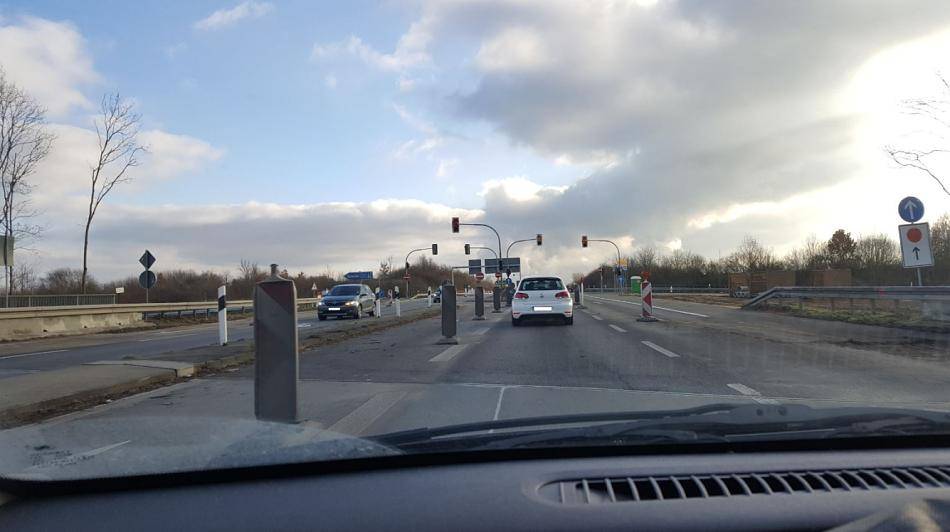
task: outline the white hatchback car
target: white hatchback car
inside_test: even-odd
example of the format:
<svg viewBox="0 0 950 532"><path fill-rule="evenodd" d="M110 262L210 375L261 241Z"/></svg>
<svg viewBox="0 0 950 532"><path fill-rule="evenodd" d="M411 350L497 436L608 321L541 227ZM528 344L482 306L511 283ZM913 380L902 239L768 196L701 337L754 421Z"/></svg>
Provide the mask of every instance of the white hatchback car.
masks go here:
<svg viewBox="0 0 950 532"><path fill-rule="evenodd" d="M558 317L562 319L564 324L573 325L573 300L563 281L559 277L547 276L541 277L526 277L519 282L517 289L512 300L511 311L512 326L518 326L526 319Z"/></svg>

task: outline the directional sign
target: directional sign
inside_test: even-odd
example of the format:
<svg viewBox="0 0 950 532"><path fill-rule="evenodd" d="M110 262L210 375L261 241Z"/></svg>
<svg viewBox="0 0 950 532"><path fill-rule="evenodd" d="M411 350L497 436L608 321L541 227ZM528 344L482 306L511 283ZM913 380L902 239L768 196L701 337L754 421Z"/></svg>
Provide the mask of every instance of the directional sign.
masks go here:
<svg viewBox="0 0 950 532"><path fill-rule="evenodd" d="M139 283L142 288L147 289L151 289L156 284L157 280L155 273L149 270L146 270L140 274L139 279Z"/></svg>
<svg viewBox="0 0 950 532"><path fill-rule="evenodd" d="M485 259L484 264L484 272L488 274L500 273L498 265L498 261L494 259Z"/></svg>
<svg viewBox="0 0 950 532"><path fill-rule="evenodd" d="M5 236L0 236L0 266L10 267L14 265L13 259L14 257L14 248L15 238L11 236L9 239ZM4 249L6 253L3 252Z"/></svg>
<svg viewBox="0 0 950 532"><path fill-rule="evenodd" d="M520 257L510 257L505 259L506 272L509 268L511 273L517 273L521 272L520 265Z"/></svg>
<svg viewBox="0 0 950 532"><path fill-rule="evenodd" d="M470 259L468 262L468 272L471 276L482 272L482 259Z"/></svg>
<svg viewBox="0 0 950 532"><path fill-rule="evenodd" d="M140 257L139 262L144 266L146 270L149 270L156 260L156 258L151 254L149 250L145 250L142 256Z"/></svg>
<svg viewBox="0 0 950 532"><path fill-rule="evenodd" d="M481 281L485 278L485 274L480 271L475 274L475 277L477 281Z"/></svg>
<svg viewBox="0 0 950 532"><path fill-rule="evenodd" d="M494 275L495 275L496 279L501 279L502 276L501 272L496 271Z"/></svg>
<svg viewBox="0 0 950 532"><path fill-rule="evenodd" d="M344 278L351 281L358 280L369 280L373 279L373 273L370 271L363 271L359 272L349 272L344 275Z"/></svg>
<svg viewBox="0 0 950 532"><path fill-rule="evenodd" d="M933 258L930 240L929 223L920 223L918 224L899 225L900 241L903 263L903 268L914 268L928 266L933 266Z"/></svg>
<svg viewBox="0 0 950 532"><path fill-rule="evenodd" d="M924 206L921 200L915 197L910 196L904 198L899 202L898 211L901 218L906 221L912 223L916 222L922 218L924 214Z"/></svg>

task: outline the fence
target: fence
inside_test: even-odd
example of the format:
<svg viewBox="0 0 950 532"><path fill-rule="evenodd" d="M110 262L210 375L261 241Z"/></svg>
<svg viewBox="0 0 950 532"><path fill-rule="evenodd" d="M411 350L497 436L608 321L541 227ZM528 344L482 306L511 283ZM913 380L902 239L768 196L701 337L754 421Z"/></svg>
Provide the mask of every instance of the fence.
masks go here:
<svg viewBox="0 0 950 532"><path fill-rule="evenodd" d="M63 306L108 305L116 304L116 294L77 294L55 295L30 295L22 294L20 295L8 295L0 296L0 308L17 308Z"/></svg>

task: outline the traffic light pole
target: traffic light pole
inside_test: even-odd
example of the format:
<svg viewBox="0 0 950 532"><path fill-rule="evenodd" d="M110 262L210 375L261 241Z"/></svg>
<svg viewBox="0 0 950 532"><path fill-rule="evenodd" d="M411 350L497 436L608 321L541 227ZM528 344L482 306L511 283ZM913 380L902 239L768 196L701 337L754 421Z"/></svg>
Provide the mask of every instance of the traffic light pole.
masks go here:
<svg viewBox="0 0 950 532"><path fill-rule="evenodd" d="M406 255L405 261L406 272L405 270L406 280L406 297L409 298L410 294L409 289L410 291L409 266L409 259L410 255L416 252L429 250L432 248L420 248L412 250Z"/></svg>
<svg viewBox="0 0 950 532"><path fill-rule="evenodd" d="M496 259L502 257L502 246L500 236L496 229L491 226L487 224L475 223L460 223L457 225L464 226L479 226L488 228L492 230L495 234L497 239L498 245L498 254L496 255Z"/></svg>
<svg viewBox="0 0 950 532"><path fill-rule="evenodd" d="M617 252L617 267L620 268L621 258L621 253L619 247L613 241L605 239L592 239L588 238L587 241L590 242L604 242L612 244L615 248ZM622 275L621 277L621 283L618 287L618 292L622 292ZM604 287L603 279L602 275L602 291Z"/></svg>

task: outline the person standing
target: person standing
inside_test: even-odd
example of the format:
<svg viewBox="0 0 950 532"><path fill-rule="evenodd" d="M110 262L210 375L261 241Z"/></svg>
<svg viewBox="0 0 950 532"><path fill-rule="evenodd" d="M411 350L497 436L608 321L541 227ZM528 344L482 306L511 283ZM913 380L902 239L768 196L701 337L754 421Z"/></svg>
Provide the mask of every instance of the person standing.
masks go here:
<svg viewBox="0 0 950 532"><path fill-rule="evenodd" d="M394 287L394 297L395 299L399 299L400 297L399 287L398 285Z"/></svg>

